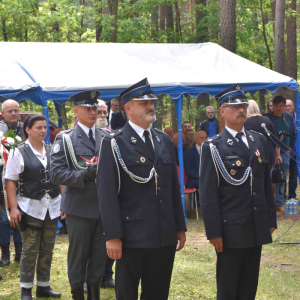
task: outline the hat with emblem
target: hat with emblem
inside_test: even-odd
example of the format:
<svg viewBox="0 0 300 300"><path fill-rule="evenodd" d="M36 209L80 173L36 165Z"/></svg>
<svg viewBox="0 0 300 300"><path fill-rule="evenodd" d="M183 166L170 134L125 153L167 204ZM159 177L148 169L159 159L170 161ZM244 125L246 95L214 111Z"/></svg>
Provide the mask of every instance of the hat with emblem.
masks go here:
<svg viewBox="0 0 300 300"><path fill-rule="evenodd" d="M152 91L149 83L147 79L148 78L146 78L135 84L123 91L120 95L119 100L122 100L123 104L124 104L130 100L157 100L157 98L153 91Z"/></svg>
<svg viewBox="0 0 300 300"><path fill-rule="evenodd" d="M77 93L71 96L70 99L74 101L74 105L78 105L86 107L98 107L98 99L96 99L100 96L100 92L95 90L90 90L92 91L85 91Z"/></svg>
<svg viewBox="0 0 300 300"><path fill-rule="evenodd" d="M223 103L225 103L228 105L244 104L248 104L248 101L246 96L244 92L239 84L234 84L228 88L217 95L216 94L215 98L218 102L220 107Z"/></svg>

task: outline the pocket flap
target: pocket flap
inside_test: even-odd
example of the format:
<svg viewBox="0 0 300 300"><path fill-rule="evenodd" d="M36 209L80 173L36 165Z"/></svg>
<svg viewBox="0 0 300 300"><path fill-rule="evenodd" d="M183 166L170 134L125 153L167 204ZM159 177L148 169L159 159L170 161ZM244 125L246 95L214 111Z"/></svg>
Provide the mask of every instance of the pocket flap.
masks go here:
<svg viewBox="0 0 300 300"><path fill-rule="evenodd" d="M237 214L233 214L223 215L222 218L222 222L224 225L229 224L236 224L240 223L240 218L239 213L235 213Z"/></svg>
<svg viewBox="0 0 300 300"><path fill-rule="evenodd" d="M162 154L164 155L161 155L161 159L163 164L171 164L172 162L171 156L166 154Z"/></svg>
<svg viewBox="0 0 300 300"><path fill-rule="evenodd" d="M133 221L143 220L144 219L143 208L138 208L134 209L126 211L123 212L123 217L122 215L123 220L128 222Z"/></svg>

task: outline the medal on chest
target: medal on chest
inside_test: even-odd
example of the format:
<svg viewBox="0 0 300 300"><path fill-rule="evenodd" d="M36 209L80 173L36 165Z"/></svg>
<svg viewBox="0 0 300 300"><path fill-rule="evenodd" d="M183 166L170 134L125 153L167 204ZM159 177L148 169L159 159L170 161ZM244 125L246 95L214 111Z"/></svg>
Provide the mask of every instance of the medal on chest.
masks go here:
<svg viewBox="0 0 300 300"><path fill-rule="evenodd" d="M258 162L261 163L262 163L262 159L261 159L259 150L255 150L257 151L255 153L258 158Z"/></svg>

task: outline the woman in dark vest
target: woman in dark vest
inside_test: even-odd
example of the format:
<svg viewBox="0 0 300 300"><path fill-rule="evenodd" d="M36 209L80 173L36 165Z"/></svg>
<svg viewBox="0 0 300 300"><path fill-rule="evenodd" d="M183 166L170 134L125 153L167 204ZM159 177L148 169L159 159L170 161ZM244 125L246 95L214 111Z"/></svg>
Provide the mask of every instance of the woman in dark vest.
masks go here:
<svg viewBox="0 0 300 300"><path fill-rule="evenodd" d="M47 131L45 116L38 114L27 116L23 126L24 132L25 142L19 145L10 152L5 175L7 182L7 193L11 209L10 221L12 227L20 228L23 241L23 246L20 265L20 286L22 289L22 300L32 300L32 295L31 290L33 286L35 267L37 275L36 282L37 286L36 293L36 297L48 297L59 298L61 295L50 288L50 273L52 257L56 234L58 218L60 215L60 205L61 199L59 186L52 184L49 177L50 163L50 153L51 149L50 144L43 142ZM18 192L16 192L16 184L18 184Z"/></svg>

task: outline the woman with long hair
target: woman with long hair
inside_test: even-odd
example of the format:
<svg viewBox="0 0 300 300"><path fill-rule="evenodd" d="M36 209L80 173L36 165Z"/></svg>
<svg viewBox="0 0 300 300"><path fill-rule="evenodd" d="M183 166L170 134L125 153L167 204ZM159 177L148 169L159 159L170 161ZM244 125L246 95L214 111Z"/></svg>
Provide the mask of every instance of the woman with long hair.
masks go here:
<svg viewBox="0 0 300 300"><path fill-rule="evenodd" d="M35 269L37 274L36 282L37 286L36 293L36 297L51 297L59 298L61 295L50 288L50 273L52 257L56 234L58 218L60 215L60 205L61 199L59 186L51 183L49 175L50 167L50 154L51 148L50 144L44 142L47 130L46 118L43 115L37 114L27 116L23 126L25 142L19 145L11 151L8 160L5 178L7 181L7 194L11 209L10 220L11 226L20 229L23 241L23 246L20 265L20 286L22 289L22 300L32 300L32 291ZM16 191L16 183L18 187L18 194Z"/></svg>

